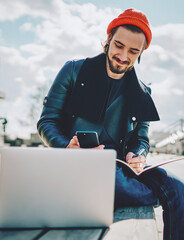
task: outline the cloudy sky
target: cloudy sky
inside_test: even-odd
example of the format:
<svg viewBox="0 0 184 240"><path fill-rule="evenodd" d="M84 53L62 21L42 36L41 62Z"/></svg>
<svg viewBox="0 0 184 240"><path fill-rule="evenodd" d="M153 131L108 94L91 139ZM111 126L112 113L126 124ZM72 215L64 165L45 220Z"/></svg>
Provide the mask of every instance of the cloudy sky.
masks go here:
<svg viewBox="0 0 184 240"><path fill-rule="evenodd" d="M184 43L184 18L183 14L184 4L183 0L157 0L153 1L137 0L128 1L118 0L113 1L107 0L26 0L0 0L0 91L4 92L6 96L4 100L0 99L0 117L6 117L8 121L7 128L7 133L13 137L29 137L30 132L36 132L35 124L41 111L41 99L46 93L51 83L54 79L58 71L67 60L75 58L83 58L96 55L102 51L101 45L106 39L106 29L109 22L120 13L126 9L132 7L141 10L146 13L150 21L153 34L153 40L149 49L144 52L140 65L135 65L139 78L147 84L151 83L152 89L152 95L154 99L161 117L161 121L152 124L151 130L161 130L173 122L184 117Z"/></svg>

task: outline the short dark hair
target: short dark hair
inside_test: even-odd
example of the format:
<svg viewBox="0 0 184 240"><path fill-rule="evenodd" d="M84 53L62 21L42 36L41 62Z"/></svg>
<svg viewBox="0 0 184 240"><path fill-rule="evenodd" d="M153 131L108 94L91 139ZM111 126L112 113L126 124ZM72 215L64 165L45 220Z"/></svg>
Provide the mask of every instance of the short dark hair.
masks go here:
<svg viewBox="0 0 184 240"><path fill-rule="evenodd" d="M144 34L146 39L145 41L144 48L147 46L147 40L146 36L142 30L143 29L141 29L138 27L134 25L127 24L125 25L120 25L123 27L133 32L138 33L142 33ZM106 41L103 45L104 52L106 55L109 46ZM118 27L112 29L110 33L112 36L113 38L113 36L117 30L120 26L116 26Z"/></svg>

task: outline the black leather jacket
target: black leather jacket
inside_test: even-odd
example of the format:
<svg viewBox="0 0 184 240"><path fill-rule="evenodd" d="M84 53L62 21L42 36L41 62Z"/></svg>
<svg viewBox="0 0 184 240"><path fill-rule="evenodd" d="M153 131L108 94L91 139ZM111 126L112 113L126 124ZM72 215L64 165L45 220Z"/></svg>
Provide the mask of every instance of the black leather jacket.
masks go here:
<svg viewBox="0 0 184 240"><path fill-rule="evenodd" d="M47 146L54 147L65 148L77 130L92 130L96 131L100 134L103 125L110 136L117 145L122 146L122 151L125 153L131 151L135 153L144 147L145 151L143 155L148 154L149 146L148 132L149 122L159 120L159 117L150 94L150 88L146 87L142 82L137 79L134 69L126 73L127 81L130 83L127 91L127 98L128 112L126 112L126 117L121 118L120 114L125 116L122 98L124 97L121 95L106 109L105 116L105 124L100 111L103 106L105 97L107 90L106 84L98 75L98 61L104 61L105 58L104 53L94 58L67 62L58 74L47 96L44 100L42 113L37 125L40 136Z"/></svg>

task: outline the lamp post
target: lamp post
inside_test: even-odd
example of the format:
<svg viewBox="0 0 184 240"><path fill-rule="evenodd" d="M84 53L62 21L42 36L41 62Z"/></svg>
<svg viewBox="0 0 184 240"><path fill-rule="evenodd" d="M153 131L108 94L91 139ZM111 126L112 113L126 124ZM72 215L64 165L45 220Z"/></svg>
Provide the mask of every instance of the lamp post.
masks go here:
<svg viewBox="0 0 184 240"><path fill-rule="evenodd" d="M5 137L5 133L6 129L7 119L2 117L0 117L0 126L2 122L3 132L2 136L1 134L1 125L0 128L0 145L4 144L3 143L3 141ZM5 97L5 96L4 92L0 91L0 99L4 99Z"/></svg>

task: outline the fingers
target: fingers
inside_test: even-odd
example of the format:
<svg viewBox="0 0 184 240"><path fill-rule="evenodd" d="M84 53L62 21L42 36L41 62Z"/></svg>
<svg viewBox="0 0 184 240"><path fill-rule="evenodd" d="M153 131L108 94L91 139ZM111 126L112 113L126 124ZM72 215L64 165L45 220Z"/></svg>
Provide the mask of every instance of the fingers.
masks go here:
<svg viewBox="0 0 184 240"><path fill-rule="evenodd" d="M133 152L129 152L126 156L126 160L127 162L131 159L132 159L135 154Z"/></svg>
<svg viewBox="0 0 184 240"><path fill-rule="evenodd" d="M139 172L143 171L143 170L145 166L145 164L143 163L130 164L132 163L128 164L137 172L139 173Z"/></svg>
<svg viewBox="0 0 184 240"><path fill-rule="evenodd" d="M74 144L80 146L79 143L77 136L73 136L72 140L70 141L73 141Z"/></svg>
<svg viewBox="0 0 184 240"><path fill-rule="evenodd" d="M141 155L136 157L132 157L136 155L134 154L130 152L130 153L127 154L126 159L127 163L137 172L139 173L140 172L143 170L146 164L146 159L145 157Z"/></svg>
<svg viewBox="0 0 184 240"><path fill-rule="evenodd" d="M66 148L80 148L80 147L77 136L74 136L70 141L70 142Z"/></svg>
<svg viewBox="0 0 184 240"><path fill-rule="evenodd" d="M100 149L100 150L104 149L105 145L100 145L91 149Z"/></svg>
<svg viewBox="0 0 184 240"><path fill-rule="evenodd" d="M141 167L145 166L145 160L144 156L139 156L128 160L127 162L133 166L131 167Z"/></svg>

